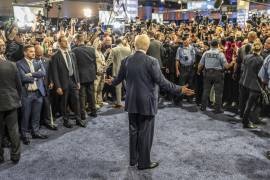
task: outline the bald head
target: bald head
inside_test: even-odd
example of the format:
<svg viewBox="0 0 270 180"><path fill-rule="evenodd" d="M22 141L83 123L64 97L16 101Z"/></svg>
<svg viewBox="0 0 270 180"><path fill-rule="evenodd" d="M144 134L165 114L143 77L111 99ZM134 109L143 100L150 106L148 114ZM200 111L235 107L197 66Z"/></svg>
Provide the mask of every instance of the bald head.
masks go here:
<svg viewBox="0 0 270 180"><path fill-rule="evenodd" d="M35 55L37 59L41 58L44 54L44 50L42 46L40 45L36 45L35 48Z"/></svg>
<svg viewBox="0 0 270 180"><path fill-rule="evenodd" d="M251 44L252 43L257 39L257 33L253 31L252 31L248 33L248 40Z"/></svg>
<svg viewBox="0 0 270 180"><path fill-rule="evenodd" d="M149 47L150 43L150 38L145 34L141 34L143 35L137 35L135 38L135 46L136 50L142 50L147 51Z"/></svg>

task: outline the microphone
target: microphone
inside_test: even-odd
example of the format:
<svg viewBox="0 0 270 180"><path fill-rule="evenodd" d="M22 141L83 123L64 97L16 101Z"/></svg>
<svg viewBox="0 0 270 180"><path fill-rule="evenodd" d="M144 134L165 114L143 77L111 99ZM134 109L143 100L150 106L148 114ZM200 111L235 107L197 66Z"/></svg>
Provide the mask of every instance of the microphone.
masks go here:
<svg viewBox="0 0 270 180"><path fill-rule="evenodd" d="M219 8L220 8L223 3L223 0L216 0L214 4L214 8L218 9Z"/></svg>

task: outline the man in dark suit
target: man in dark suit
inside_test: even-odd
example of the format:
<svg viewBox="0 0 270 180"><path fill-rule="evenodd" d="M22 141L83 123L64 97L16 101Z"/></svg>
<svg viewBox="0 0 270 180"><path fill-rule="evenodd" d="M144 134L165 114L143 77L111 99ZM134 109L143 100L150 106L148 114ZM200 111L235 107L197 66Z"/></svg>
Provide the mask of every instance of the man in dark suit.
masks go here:
<svg viewBox="0 0 270 180"><path fill-rule="evenodd" d="M63 117L63 121L64 121L63 125L68 128L72 128L73 127L69 120L68 105L72 109L75 114L76 124L82 127L86 127L86 122L81 120L80 110L79 97L80 82L76 60L74 54L68 50L68 42L66 36L60 36L58 41L60 48L52 57L51 67L52 71L52 77L56 91L60 98L61 113Z"/></svg>
<svg viewBox="0 0 270 180"><path fill-rule="evenodd" d="M43 98L46 94L44 86L43 79L46 75L43 65L38 62L34 61L35 55L35 49L33 45L28 45L24 47L24 59L17 62L17 66L19 70L22 84L23 84L22 97L22 110L21 131L22 139L24 144L29 145L30 141L28 134L29 130L29 125L31 122L32 134L33 138L45 139L48 137L39 132L40 126L40 116L43 100Z"/></svg>
<svg viewBox="0 0 270 180"><path fill-rule="evenodd" d="M136 53L123 60L120 69L118 76L114 80L110 79L106 79L106 83L111 84L115 86L122 82L125 79L127 83L126 90L125 110L128 111L129 121L130 147L130 165L135 166L138 162L138 169L141 170L154 168L158 166L158 162L151 162L150 155L153 140L155 116L157 113L158 87L162 88L167 91L175 94L180 93L193 96L194 92L184 86L182 87L176 85L166 80L161 71L157 60L156 59L146 55L146 52L149 47L150 41L147 35L140 35L135 38L135 43Z"/></svg>
<svg viewBox="0 0 270 180"><path fill-rule="evenodd" d="M160 68L164 67L163 66L162 59L161 59L164 55L163 56L164 50L164 49L161 42L157 40L154 38L155 34L153 31L149 31L151 32L148 32L148 36L150 37L150 45L148 50L147 51L147 55L148 55L155 58L156 60L157 58Z"/></svg>
<svg viewBox="0 0 270 180"><path fill-rule="evenodd" d="M4 52L1 51L5 45L4 41L0 39L0 96L0 163L4 162L4 151L2 146L2 142L4 133L4 128L7 127L7 128L11 143L11 160L15 163L19 162L21 149L20 143L18 123L17 110L21 105L21 91L22 89L18 71L16 65L2 58L1 56Z"/></svg>
<svg viewBox="0 0 270 180"><path fill-rule="evenodd" d="M85 44L85 40L84 35L80 34L76 37L77 44L78 46L72 51L75 55L77 62L79 74L81 87L80 90L80 99L81 117L84 121L86 118L86 114L85 116L86 108L85 103L87 102L91 112L89 116L95 117L97 116L96 111L96 107L94 91L94 82L96 79L97 67L96 60L96 56L95 49L91 47L87 47Z"/></svg>
<svg viewBox="0 0 270 180"><path fill-rule="evenodd" d="M262 49L262 44L259 42L254 42L253 46L252 47L252 54L246 56L243 62L242 70L242 74L239 82L240 86L240 95L239 99L242 106L240 106L240 113L242 118L243 116L243 128L256 128L256 127L250 120L250 114L252 107L258 103L258 99L260 96L261 92L261 88L258 76L258 74L262 66L264 61L262 56L260 56L260 53Z"/></svg>

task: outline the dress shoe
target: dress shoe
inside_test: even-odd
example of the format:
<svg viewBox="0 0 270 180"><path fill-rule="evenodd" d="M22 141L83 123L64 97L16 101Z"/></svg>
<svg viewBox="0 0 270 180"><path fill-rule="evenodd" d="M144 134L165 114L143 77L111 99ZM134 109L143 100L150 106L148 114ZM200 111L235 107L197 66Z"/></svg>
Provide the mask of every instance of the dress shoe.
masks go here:
<svg viewBox="0 0 270 180"><path fill-rule="evenodd" d="M220 109L217 109L213 112L216 114L220 114L224 113L224 110Z"/></svg>
<svg viewBox="0 0 270 180"><path fill-rule="evenodd" d="M97 113L96 112L92 112L88 115L92 117L97 117Z"/></svg>
<svg viewBox="0 0 270 180"><path fill-rule="evenodd" d="M141 170L151 169L155 168L159 166L159 163L157 162L154 162L150 163L151 164L147 167L139 167L138 165L138 169Z"/></svg>
<svg viewBox="0 0 270 180"><path fill-rule="evenodd" d="M124 106L120 104L115 104L114 103L113 108L118 109L122 109Z"/></svg>
<svg viewBox="0 0 270 180"><path fill-rule="evenodd" d="M268 151L266 152L266 156L270 161L270 151Z"/></svg>
<svg viewBox="0 0 270 180"><path fill-rule="evenodd" d="M202 106L200 108L201 111L206 111L206 107Z"/></svg>
<svg viewBox="0 0 270 180"><path fill-rule="evenodd" d="M86 121L84 120L77 120L76 122L76 126L77 125L81 127L85 127L83 128L87 127Z"/></svg>
<svg viewBox="0 0 270 180"><path fill-rule="evenodd" d="M0 164L4 163L4 158L2 157L0 157Z"/></svg>
<svg viewBox="0 0 270 180"><path fill-rule="evenodd" d="M21 137L22 141L24 145L29 145L30 143L30 139L27 137Z"/></svg>
<svg viewBox="0 0 270 180"><path fill-rule="evenodd" d="M32 136L33 139L47 139L48 137L49 136L39 133L33 133Z"/></svg>
<svg viewBox="0 0 270 180"><path fill-rule="evenodd" d="M243 124L243 128L252 129L256 129L258 127L256 126L252 123L251 122L247 124Z"/></svg>
<svg viewBox="0 0 270 180"><path fill-rule="evenodd" d="M12 163L17 164L18 164L18 163L20 160L20 158L11 158Z"/></svg>
<svg viewBox="0 0 270 180"><path fill-rule="evenodd" d="M65 126L67 128L72 128L73 127L71 123L67 120L64 120L63 126Z"/></svg>
<svg viewBox="0 0 270 180"><path fill-rule="evenodd" d="M137 163L130 163L130 166L133 167L137 165Z"/></svg>

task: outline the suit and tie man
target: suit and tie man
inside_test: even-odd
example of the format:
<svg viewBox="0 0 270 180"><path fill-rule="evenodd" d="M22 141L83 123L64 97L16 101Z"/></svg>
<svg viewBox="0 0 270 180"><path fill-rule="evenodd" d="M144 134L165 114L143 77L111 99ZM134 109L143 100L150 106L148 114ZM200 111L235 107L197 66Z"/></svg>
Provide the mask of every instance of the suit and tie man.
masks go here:
<svg viewBox="0 0 270 180"><path fill-rule="evenodd" d="M184 86L180 87L166 80L161 71L158 61L154 58L147 55L146 54L147 49L149 48L150 40L146 34L136 36L135 41L135 46L136 50L135 54L129 56L122 61L118 76L114 79L107 79L105 83L111 84L115 86L119 84L124 80L126 80L126 92L125 109L128 113L129 119L130 162L130 166L135 166L137 163L139 170L156 168L159 164L150 160L150 154L153 140L155 116L157 114L158 104L158 95L159 87L169 92L177 94L181 93L188 95L193 95L195 92L189 89Z"/></svg>
<svg viewBox="0 0 270 180"><path fill-rule="evenodd" d="M76 36L77 47L73 49L73 52L76 58L77 62L78 69L80 81L80 85L81 85L79 94L80 98L81 117L83 121L84 120L86 119L86 101L88 104L88 106L90 110L90 116L95 117L97 117L96 110L96 104L94 88L94 82L96 79L97 70L96 57L95 49L93 47L89 47L85 45L85 39L84 35L80 34Z"/></svg>
<svg viewBox="0 0 270 180"><path fill-rule="evenodd" d="M35 48L35 56L36 56L35 60L42 64L46 73L46 75L43 79L45 86L46 92L46 96L43 97L43 102L41 116L41 124L45 126L49 129L52 130L57 130L57 127L55 123L54 124L54 119L52 113L51 105L50 100L50 91L53 87L52 78L51 74L49 71L50 63L50 59L44 57L44 50L42 46L38 45L36 45Z"/></svg>
<svg viewBox="0 0 270 180"><path fill-rule="evenodd" d="M4 152L2 142L5 130L4 130L7 126L7 131L10 138L11 144L11 152L10 154L11 158L11 162L18 163L20 159L21 148L19 132L18 123L18 116L17 110L21 105L21 93L22 87L21 82L19 77L19 73L15 63L5 60L3 55L5 51L5 45L4 40L0 39L0 95L0 164L4 162Z"/></svg>
<svg viewBox="0 0 270 180"><path fill-rule="evenodd" d="M131 54L131 52L130 48L126 47L123 46L122 41L121 39L117 39L116 42L116 47L112 49L111 53L109 57L109 61L110 61L113 63L112 76L115 77L118 75L120 67L122 60ZM116 93L116 102L114 106L112 107L117 108L121 108L123 107L121 103L122 95L122 84L120 84L115 87Z"/></svg>
<svg viewBox="0 0 270 180"><path fill-rule="evenodd" d="M46 75L44 68L40 62L35 61L35 49L33 45L28 45L24 47L24 59L17 62L17 66L19 70L20 74L21 81L23 86L22 95L22 109L21 130L21 134L22 140L25 145L30 145L30 139L28 135L29 131L29 125L31 125L32 130L31 130L33 139L34 138L44 139L49 138L45 135L41 134L39 130L40 128L40 116L43 102L43 98L46 94L43 79Z"/></svg>
<svg viewBox="0 0 270 180"><path fill-rule="evenodd" d="M60 105L61 113L63 117L63 125L67 128L72 128L73 126L69 120L69 116L68 107L75 113L76 124L82 127L86 127L86 122L81 120L79 95L80 83L77 65L75 57L73 53L69 51L67 38L64 36L60 36L58 41L60 48L52 57L51 64L52 73L52 77L57 94L60 96Z"/></svg>

